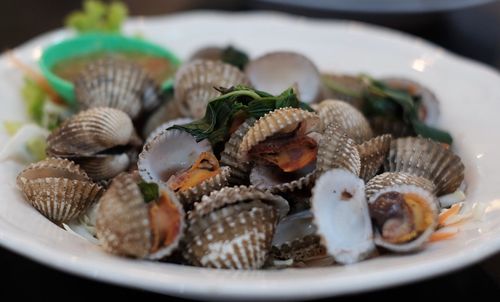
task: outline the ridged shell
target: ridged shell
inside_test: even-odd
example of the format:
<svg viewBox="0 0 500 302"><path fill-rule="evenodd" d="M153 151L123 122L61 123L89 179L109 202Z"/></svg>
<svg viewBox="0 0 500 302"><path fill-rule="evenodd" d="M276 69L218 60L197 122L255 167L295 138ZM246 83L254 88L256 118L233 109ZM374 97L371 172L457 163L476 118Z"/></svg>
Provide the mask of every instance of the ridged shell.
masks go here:
<svg viewBox="0 0 500 302"><path fill-rule="evenodd" d="M114 254L143 258L148 257L152 242L149 220L149 212L137 183L140 179L135 175L123 173L119 175L115 178L106 192L101 198L98 210L96 226L97 237L105 250Z"/></svg>
<svg viewBox="0 0 500 302"><path fill-rule="evenodd" d="M318 111L321 121L321 128L324 129L329 125L333 123L337 124L340 129L346 133L348 137L352 139L356 144L360 144L372 138L373 134L368 121L361 112L351 105L343 101L337 100L325 100L318 104Z"/></svg>
<svg viewBox="0 0 500 302"><path fill-rule="evenodd" d="M135 135L135 131L131 119L124 112L112 108L100 107L83 111L67 120L48 137L47 142L47 153L52 156L63 157L68 157L91 156L99 152L121 145L127 145Z"/></svg>
<svg viewBox="0 0 500 302"><path fill-rule="evenodd" d="M414 131L411 127L400 120L377 116L378 117L373 117L369 119L369 122L373 131L375 135L391 134L395 138L403 137L407 136L414 135Z"/></svg>
<svg viewBox="0 0 500 302"><path fill-rule="evenodd" d="M93 62L87 66L75 82L75 96L81 110L97 107L109 107L118 109L124 111L133 119L137 118L142 110L150 110L159 104L160 98L160 89L158 83L144 70L139 66L130 61L118 59L112 59L108 58Z"/></svg>
<svg viewBox="0 0 500 302"><path fill-rule="evenodd" d="M369 180L377 174L383 164L386 157L389 151L391 143L392 138L390 134L385 134L371 139L357 146L358 151L360 156L361 164L360 176L365 182Z"/></svg>
<svg viewBox="0 0 500 302"><path fill-rule="evenodd" d="M183 117L183 115L180 111L179 104L173 100L173 95L171 99L167 99L161 106L151 113L152 114L148 117L142 130L143 137L147 137L151 135L152 131L153 131L163 124L170 121L175 119L179 119Z"/></svg>
<svg viewBox="0 0 500 302"><path fill-rule="evenodd" d="M278 247L273 245L271 251L271 256L275 259L283 260L292 259L296 262L306 261L325 256L326 254L326 249L321 243L321 237L314 235L309 235L302 238L294 240L288 243L284 243L284 244Z"/></svg>
<svg viewBox="0 0 500 302"><path fill-rule="evenodd" d="M302 176L292 180L289 179L284 181L280 176L283 172L278 169L271 166L265 166L257 165L251 168L249 178L251 185L260 190L267 190L273 193L289 193L304 189L310 189L316 177L316 170L311 171Z"/></svg>
<svg viewBox="0 0 500 302"><path fill-rule="evenodd" d="M199 266L232 269L258 269L264 265L271 247L271 242L277 219L276 209L257 200L241 204L237 204L217 210L203 218L191 220L187 234L185 254L192 264Z"/></svg>
<svg viewBox="0 0 500 302"><path fill-rule="evenodd" d="M105 180L110 179L127 170L131 164L131 160L128 153L121 153L119 154L100 154L95 156L89 157L74 158L73 160L80 165L83 170L95 181Z"/></svg>
<svg viewBox="0 0 500 302"><path fill-rule="evenodd" d="M231 167L221 167L220 173L210 178L205 180L194 187L188 189L188 190L176 193L180 201L184 206L186 208L191 208L195 202L199 202L204 195L208 195L212 192L220 189L226 186L229 182L229 178L231 174Z"/></svg>
<svg viewBox="0 0 500 302"><path fill-rule="evenodd" d="M344 101L352 105L359 110L363 109L364 102L363 98L354 96L357 95L361 96L363 93L366 85L363 83L362 79L358 76L354 76L342 74L322 74L323 84L323 99L335 99ZM348 94L341 92L345 90L352 92L352 94ZM340 87L340 89L332 89L333 85L335 87Z"/></svg>
<svg viewBox="0 0 500 302"><path fill-rule="evenodd" d="M248 86L249 82L245 75L238 68L220 61L196 60L183 65L177 72L174 85L175 89L175 100L181 107L181 112L186 116L198 119L203 117L205 112L209 100L221 94L213 87L223 87L227 88L238 85L244 85Z"/></svg>
<svg viewBox="0 0 500 302"><path fill-rule="evenodd" d="M375 244L394 252L403 253L412 252L421 249L435 230L438 222L438 208L437 210L438 201L431 191L428 191L419 186L411 185L394 185L386 188L378 192L369 198L368 203L371 204L382 194L389 192L410 193L416 194L425 200L426 200L427 204L431 210L433 215L433 221L424 232L420 234L417 238L405 243L393 243L385 241L377 230L375 233Z"/></svg>
<svg viewBox="0 0 500 302"><path fill-rule="evenodd" d="M420 187L426 190L431 192L435 191L435 187L433 183L429 180L425 178L416 176L411 174L400 172L386 172L372 178L366 183L365 190L366 195L369 200L374 194L380 191L392 186L397 185L412 185Z"/></svg>
<svg viewBox="0 0 500 302"><path fill-rule="evenodd" d="M84 213L88 207L98 199L103 191L100 186L92 182L85 172L77 165L70 161L65 159L49 158L26 167L17 177L17 185L24 195L26 200L32 204L38 211L51 220L55 222L66 222L75 218Z"/></svg>
<svg viewBox="0 0 500 302"><path fill-rule="evenodd" d="M438 196L454 192L464 180L464 166L459 156L458 156L438 142L433 141L429 139L412 137L396 139L392 141L389 155L385 164L385 170L391 172L403 172L426 178L434 182L436 188L435 192Z"/></svg>
<svg viewBox="0 0 500 302"><path fill-rule="evenodd" d="M172 126L176 125L180 125L189 123L193 121L191 118L175 118L177 119L170 120L161 124L152 131L150 133L145 141L145 145L146 144L153 140L158 135Z"/></svg>
<svg viewBox="0 0 500 302"><path fill-rule="evenodd" d="M343 169L333 169L326 172L318 178L314 187L311 203L311 210L314 215L314 222L317 228L317 232L321 237L322 244L326 247L328 254L332 256L338 263L349 264L360 261L371 255L375 247L373 240L372 226L367 202L365 197L364 182L355 175Z"/></svg>
<svg viewBox="0 0 500 302"><path fill-rule="evenodd" d="M296 125L303 122L306 123L306 133L309 133L318 130L320 120L318 115L312 112L296 108L280 108L268 113L255 122L254 124L243 137L239 148L240 160L247 161L248 153L254 146L275 134L279 133L285 129L290 131L295 129Z"/></svg>
<svg viewBox="0 0 500 302"><path fill-rule="evenodd" d="M313 62L306 57L298 53L281 51L266 54L249 62L245 69L245 73L254 87L259 90L265 91L274 95L278 95L287 89L293 86L297 90L300 100L306 103L311 103L316 101L321 91L321 78L318 69Z"/></svg>
<svg viewBox="0 0 500 302"><path fill-rule="evenodd" d="M220 164L231 167L230 183L235 184L248 184L248 176L250 172L251 166L250 162L243 161L239 159L239 147L244 136L256 121L254 118L249 118L234 132L226 143L223 151L221 154Z"/></svg>
<svg viewBox="0 0 500 302"><path fill-rule="evenodd" d="M347 170L356 175L359 175L361 167L361 163L359 153L354 143L341 129L337 124L330 124L325 130L319 146L317 158L316 170L318 175L319 175L331 169L340 168Z"/></svg>
<svg viewBox="0 0 500 302"><path fill-rule="evenodd" d="M175 129L165 130L159 134L153 139L144 145L142 152L139 155L138 166L139 172L142 178L147 181L166 182L170 176L177 171L189 168L195 161L202 152L211 150L211 146L207 140L202 141L197 143L194 137L183 131Z"/></svg>

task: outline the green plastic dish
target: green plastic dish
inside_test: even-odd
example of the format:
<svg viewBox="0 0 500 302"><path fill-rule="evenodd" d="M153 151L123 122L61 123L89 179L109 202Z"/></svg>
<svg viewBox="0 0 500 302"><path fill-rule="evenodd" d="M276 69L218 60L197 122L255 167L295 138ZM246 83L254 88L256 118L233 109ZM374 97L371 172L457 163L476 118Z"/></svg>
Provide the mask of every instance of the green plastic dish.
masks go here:
<svg viewBox="0 0 500 302"><path fill-rule="evenodd" d="M43 74L53 88L70 104L74 104L75 100L74 89L74 85L70 82L58 76L52 72L52 67L59 61L95 52L104 51L139 52L167 58L177 68L180 64L180 59L170 51L158 45L136 38L127 37L117 34L101 34L93 33L91 34L86 34L71 38L50 46L44 50L39 61L39 65ZM162 89L165 90L172 88L173 84L173 76L162 83Z"/></svg>

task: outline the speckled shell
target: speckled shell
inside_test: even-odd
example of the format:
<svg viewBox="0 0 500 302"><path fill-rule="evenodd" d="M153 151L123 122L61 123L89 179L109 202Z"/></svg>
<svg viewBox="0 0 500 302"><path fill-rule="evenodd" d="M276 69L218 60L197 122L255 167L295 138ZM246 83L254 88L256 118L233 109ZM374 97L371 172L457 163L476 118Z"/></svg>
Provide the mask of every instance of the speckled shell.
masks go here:
<svg viewBox="0 0 500 302"><path fill-rule="evenodd" d="M397 253L404 253L413 252L421 249L435 230L438 222L438 207L437 209L438 202L434 194L430 191L426 190L419 186L411 185L396 185L387 187L373 195L368 200L369 204L373 203L380 195L389 192L409 193L410 192L418 195L426 200L427 203L433 214L433 223L417 238L408 242L396 244L385 241L377 230L375 233L375 239L374 241L376 245Z"/></svg>
<svg viewBox="0 0 500 302"><path fill-rule="evenodd" d="M177 196L186 209L191 208L195 202L199 202L204 195L208 195L212 192L220 189L228 185L231 172L231 167L221 167L220 173L200 183L196 186L188 189L187 191L177 192Z"/></svg>
<svg viewBox="0 0 500 302"><path fill-rule="evenodd" d="M384 165L386 171L393 172L403 172L426 178L434 182L436 188L435 192L438 196L454 192L464 180L464 166L460 158L450 150L445 148L442 144L428 139L413 137L396 139L392 141L389 155Z"/></svg>
<svg viewBox="0 0 500 302"><path fill-rule="evenodd" d="M326 249L321 243L321 237L314 235L309 235L304 237L282 245L278 247L273 245L271 251L271 255L274 259L283 260L293 259L295 262L299 262L308 261L317 258L321 257L326 256Z"/></svg>
<svg viewBox="0 0 500 302"><path fill-rule="evenodd" d="M296 108L280 108L268 113L255 122L253 126L249 129L242 139L239 148L240 160L247 161L248 153L254 146L275 134L276 134L286 129L294 130L295 126L302 122L306 123L306 133L314 132L314 131L319 130L319 116L312 112Z"/></svg>
<svg viewBox="0 0 500 302"><path fill-rule="evenodd" d="M172 126L176 125L180 125L189 123L193 121L191 118L175 118L177 119L170 120L164 123L163 123L151 131L149 135L147 137L145 141L145 145L146 144L153 140L158 135Z"/></svg>
<svg viewBox="0 0 500 302"><path fill-rule="evenodd" d="M369 200L374 194L380 191L392 186L397 185L414 185L422 188L426 190L431 192L435 191L435 187L433 183L429 180L425 178L416 176L411 174L400 172L386 172L372 178L366 183L365 190L366 195Z"/></svg>
<svg viewBox="0 0 500 302"><path fill-rule="evenodd" d="M47 153L52 156L63 157L69 157L90 156L110 148L122 145L127 145L135 135L135 131L131 120L124 112L112 108L100 107L83 111L67 120L58 128L51 133L47 139Z"/></svg>
<svg viewBox="0 0 500 302"><path fill-rule="evenodd" d="M164 173L168 170L173 173L179 170L189 168L194 162L201 152L207 151L211 151L211 146L207 140L196 142L195 138L186 132L175 129L165 130L160 133L153 139L144 145L142 152L139 154L138 169L141 177L147 181L162 182L166 182Z"/></svg>
<svg viewBox="0 0 500 302"><path fill-rule="evenodd" d="M142 130L142 136L145 138L151 135L152 131L153 131L163 124L172 120L183 118L183 115L180 111L179 104L173 100L173 96L169 99L168 99L154 111L151 114L147 119L144 126Z"/></svg>
<svg viewBox="0 0 500 302"><path fill-rule="evenodd" d="M194 265L218 268L241 269L258 269L264 265L271 247L271 241L277 221L288 212L288 203L281 197L247 187L241 186L231 188L227 187L203 197L201 202L195 205L194 210L188 214L189 224L186 239L186 246L185 255Z"/></svg>
<svg viewBox="0 0 500 302"><path fill-rule="evenodd" d="M359 153L354 143L341 129L337 124L330 124L325 130L319 146L317 158L316 173L319 175L331 169L340 168L347 170L356 175L359 175L361 167L361 163Z"/></svg>
<svg viewBox="0 0 500 302"><path fill-rule="evenodd" d="M239 147L244 136L255 122L256 120L253 118L249 118L232 134L230 138L226 143L223 152L221 153L221 157L220 161L221 165L227 166L231 167L230 183L239 185L240 184L248 184L248 176L250 172L251 166L250 162L243 161L239 159Z"/></svg>
<svg viewBox="0 0 500 302"><path fill-rule="evenodd" d="M137 118L142 110L150 110L159 104L160 100L160 89L158 83L150 77L148 73L139 66L127 60L113 59L107 58L92 63L87 66L75 82L75 96L81 110L96 107L109 107L118 109L124 111L133 119Z"/></svg>
<svg viewBox="0 0 500 302"><path fill-rule="evenodd" d="M321 120L321 128L324 129L329 125L333 123L337 124L340 129L346 133L348 137L352 139L356 144L360 144L370 139L373 135L371 128L368 121L361 112L351 105L343 101L337 100L324 100L318 104L318 110L317 110Z"/></svg>
<svg viewBox="0 0 500 302"><path fill-rule="evenodd" d="M84 213L88 207L98 199L103 191L102 187L92 182L85 172L77 165L70 161L65 159L48 158L42 161L30 165L23 170L17 177L17 186L23 192L25 199L33 205L38 211L51 220L58 223L66 222L75 218Z"/></svg>
<svg viewBox="0 0 500 302"><path fill-rule="evenodd" d="M170 245L163 247L154 253L151 253L153 232L151 224L152 224L149 208L150 204L145 203L141 192L137 183L141 181L138 173L122 173L115 178L106 192L99 201L99 207L97 211L96 228L97 237L105 250L115 254L139 258L160 259L171 254L178 245L181 239L185 225L182 207L174 195L160 186L163 193L168 194L169 198L178 209L181 220L180 230L178 235Z"/></svg>
<svg viewBox="0 0 500 302"><path fill-rule="evenodd" d="M244 85L249 86L249 82L245 75L238 68L220 61L200 60L194 60L183 65L177 72L174 85L175 89L175 100L180 106L181 112L186 116L198 119L203 117L209 100L221 94L213 87L223 87L227 88L238 85Z"/></svg>
<svg viewBox="0 0 500 302"><path fill-rule="evenodd" d="M375 176L382 166L390 148L392 138L390 134L385 134L371 139L357 146L358 151L360 156L361 164L360 176L365 182Z"/></svg>
<svg viewBox="0 0 500 302"><path fill-rule="evenodd" d="M95 181L105 180L110 179L127 170L131 164L131 160L128 153L121 153L119 154L101 154L89 157L82 157L73 159L76 163L80 165L83 170Z"/></svg>

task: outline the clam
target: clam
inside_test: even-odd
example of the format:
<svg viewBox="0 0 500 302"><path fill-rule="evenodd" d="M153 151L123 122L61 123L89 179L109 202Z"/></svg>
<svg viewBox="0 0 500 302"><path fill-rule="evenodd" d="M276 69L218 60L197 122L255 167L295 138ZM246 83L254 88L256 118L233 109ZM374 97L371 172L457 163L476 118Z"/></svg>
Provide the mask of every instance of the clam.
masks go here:
<svg viewBox="0 0 500 302"><path fill-rule="evenodd" d="M343 169L333 169L326 172L316 180L311 201L312 205L311 210L314 216L314 222L317 228L317 233L321 238L322 244L326 247L327 253L333 257L336 262L343 264L351 264L362 260L371 255L375 248L373 238L372 225L366 200L363 180L352 173Z"/></svg>
<svg viewBox="0 0 500 302"><path fill-rule="evenodd" d="M195 138L186 132L175 129L164 130L146 144L139 155L138 166L139 172L146 181L160 182L176 193L183 204L188 208L202 196L221 188L227 184L230 173L230 167L221 167L215 156L212 152L210 144L207 140L196 142Z"/></svg>
<svg viewBox="0 0 500 302"><path fill-rule="evenodd" d="M160 185L158 191L158 197L146 204L140 188L141 180L137 173L129 174L123 173L114 178L112 183L100 200L97 212L96 227L96 233L100 243L106 251L115 254L139 258L160 259L170 255L177 247L184 232L184 211L174 194L166 188Z"/></svg>
<svg viewBox="0 0 500 302"><path fill-rule="evenodd" d="M144 126L142 130L142 136L146 138L147 137L151 137L154 130L159 128L162 125L171 121L183 118L183 114L180 111L179 104L173 100L173 95L172 98L167 100L154 111L151 114L147 119Z"/></svg>
<svg viewBox="0 0 500 302"><path fill-rule="evenodd" d="M379 191L371 197L368 202L371 216L373 221L376 232L375 244L395 252L411 252L422 248L424 244L429 238L436 228L438 219L437 199L431 192L415 185L394 185Z"/></svg>
<svg viewBox="0 0 500 302"><path fill-rule="evenodd" d="M220 92L213 88L228 87L239 85L244 85L248 86L249 82L245 75L237 68L231 65L218 61L198 60L187 63L180 68L176 74L174 86L175 88L175 101L179 107L183 115L189 117L196 119L203 118L207 105L210 100L220 95Z"/></svg>
<svg viewBox="0 0 500 302"><path fill-rule="evenodd" d="M433 182L425 178L402 172L386 172L372 178L366 183L365 190L366 195L369 200L374 194L388 187L396 185L412 185L420 187L427 191L434 192L435 190L435 186Z"/></svg>
<svg viewBox="0 0 500 302"><path fill-rule="evenodd" d="M81 168L73 162L66 159L48 158L44 160L27 166L17 177L17 186L23 193L26 200L41 213L51 220L57 223L66 222L75 218L84 213L89 206L98 200L103 190L99 185L95 184Z"/></svg>
<svg viewBox="0 0 500 302"><path fill-rule="evenodd" d="M52 156L72 159L80 164L93 180L102 180L111 178L128 169L130 163L134 161L129 154L132 149L131 145L137 145L140 141L137 136L131 120L129 116L120 110L106 107L100 107L83 111L68 119L58 128L51 133L47 139L47 154Z"/></svg>
<svg viewBox="0 0 500 302"><path fill-rule="evenodd" d="M203 197L201 202L195 205L193 211L189 213L188 218L189 226L187 230L185 256L193 265L208 267L234 269L258 269L264 265L270 251L272 239L276 225L281 218L285 216L288 211L288 203L281 197L249 187L239 186L241 187L227 187Z"/></svg>
<svg viewBox="0 0 500 302"><path fill-rule="evenodd" d="M414 135L414 131L412 127L400 119L382 116L375 116L370 118L369 117L369 122L372 129L375 135L380 135L389 134L396 138Z"/></svg>
<svg viewBox="0 0 500 302"><path fill-rule="evenodd" d="M323 99L333 99L345 101L359 110L363 109L364 101L362 97L366 86L361 77L343 74L322 74L323 86L323 93L322 95Z"/></svg>
<svg viewBox="0 0 500 302"><path fill-rule="evenodd" d="M385 134L371 139L357 146L358 151L360 156L361 164L360 176L364 181L368 181L377 174L383 164L386 157L389 151L391 143L392 138L390 134Z"/></svg>
<svg viewBox="0 0 500 302"><path fill-rule="evenodd" d="M464 166L460 158L449 149L444 146L440 143L432 140L418 137L408 137L406 138L400 138L392 141L388 157L385 163L385 170L391 172L403 172L426 178L435 183L435 192L438 196L455 192L464 180Z"/></svg>
<svg viewBox="0 0 500 302"><path fill-rule="evenodd" d="M348 137L352 139L355 143L360 144L371 138L373 134L368 121L361 112L351 105L343 101L337 100L324 100L318 104L318 108L317 111L320 117L322 130L332 123L337 124L340 129L346 133Z"/></svg>
<svg viewBox="0 0 500 302"><path fill-rule="evenodd" d="M312 61L300 54L292 52L273 52L262 56L249 62L245 69L245 73L253 86L257 89L268 92L274 95L278 95L283 91L291 87L295 87L301 101L307 103L311 103L317 100L321 91L321 77L318 69Z"/></svg>
<svg viewBox="0 0 500 302"><path fill-rule="evenodd" d="M300 262L304 262L323 257L326 255L325 247L320 244L320 237L316 235L317 229L313 222L313 216L310 210L305 210L288 216L286 217L277 225L275 234L273 238L271 253L274 259L284 260L291 259Z"/></svg>
<svg viewBox="0 0 500 302"><path fill-rule="evenodd" d="M190 123L193 121L191 118L177 118L165 122L161 124L152 130L147 137L145 141L145 143L147 143L154 139L159 134L171 127L175 125L180 125Z"/></svg>
<svg viewBox="0 0 500 302"><path fill-rule="evenodd" d="M75 96L81 110L97 107L109 107L121 110L128 114L133 119L137 118L142 111L149 111L158 105L160 101L160 89L158 83L143 69L134 63L127 60L112 58L107 58L90 63L75 81Z"/></svg>

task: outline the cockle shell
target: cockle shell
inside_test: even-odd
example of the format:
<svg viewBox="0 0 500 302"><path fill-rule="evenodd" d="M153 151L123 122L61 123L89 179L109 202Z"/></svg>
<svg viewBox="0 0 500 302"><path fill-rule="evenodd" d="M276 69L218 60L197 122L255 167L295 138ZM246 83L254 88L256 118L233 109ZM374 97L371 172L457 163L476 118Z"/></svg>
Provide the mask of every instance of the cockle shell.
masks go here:
<svg viewBox="0 0 500 302"><path fill-rule="evenodd" d="M314 215L314 222L317 228L317 232L321 237L321 242L327 248L327 253L333 257L337 262L344 264L351 264L362 260L371 255L374 250L374 246L371 221L365 195L364 185L363 181L350 172L343 169L333 169L326 172L317 179L313 191L311 211Z"/></svg>
<svg viewBox="0 0 500 302"><path fill-rule="evenodd" d="M103 151L117 146L126 145L133 139L135 132L131 119L124 112L112 108L100 107L83 111L67 120L58 128L51 133L47 140L47 153L52 156L63 157L78 157L91 156Z"/></svg>
<svg viewBox="0 0 500 302"><path fill-rule="evenodd" d="M242 85L249 86L249 82L245 75L237 68L233 66L220 61L200 60L194 60L183 65L177 72L174 85L175 89L175 101L179 106L183 115L197 119L204 117L207 104L213 98L221 94L213 88L223 87L227 88L238 85Z"/></svg>
<svg viewBox="0 0 500 302"><path fill-rule="evenodd" d="M386 172L372 178L366 183L365 190L366 195L368 199L379 191L383 190L388 187L396 185L412 185L420 187L428 191L433 192L435 191L435 187L432 181L422 177L416 176L412 174L400 172Z"/></svg>
<svg viewBox="0 0 500 302"><path fill-rule="evenodd" d="M181 125L189 123L193 121L191 118L177 118L165 122L158 126L150 132L145 141L145 145L146 144L153 140L159 134L171 127L175 125Z"/></svg>
<svg viewBox="0 0 500 302"><path fill-rule="evenodd" d="M176 228L173 230L175 238L167 246L162 246L156 251L152 251L155 234L154 228L158 222L155 222L151 209L156 200L146 204L138 185L141 180L137 173L128 174L124 172L115 178L106 192L101 198L97 212L96 227L97 237L105 250L114 254L136 257L137 258L160 259L171 254L178 245L183 234L184 226L184 212L180 204L172 192L160 186L160 196L164 195L168 196L168 200L175 209L175 214L179 220L179 224L172 226Z"/></svg>
<svg viewBox="0 0 500 302"><path fill-rule="evenodd" d="M311 60L300 54L292 52L281 52L269 53L249 62L245 69L245 73L254 87L259 90L265 91L274 95L278 95L290 87L294 87L297 91L300 100L306 103L311 103L316 101L321 91L321 78L318 69Z"/></svg>
<svg viewBox="0 0 500 302"><path fill-rule="evenodd" d="M160 89L158 83L144 70L139 66L131 62L126 60L106 58L92 63L87 66L75 82L75 96L81 110L97 107L109 107L121 110L128 114L133 119L137 118L142 110L148 111L157 106L160 101Z"/></svg>
<svg viewBox="0 0 500 302"><path fill-rule="evenodd" d="M251 164L249 162L240 160L239 151L239 147L243 138L250 128L252 127L256 120L253 118L249 118L241 125L238 128L230 137L226 143L220 159L221 164L227 166L231 167L230 183L237 184L248 184L248 176L250 172L251 168Z"/></svg>
<svg viewBox="0 0 500 302"><path fill-rule="evenodd" d="M288 203L282 198L273 194L259 191L253 188L241 186L231 188L227 187L203 197L188 216L189 226L187 231L185 256L195 265L208 267L238 269L256 269L263 266L270 250L275 227L279 219L285 216L288 211Z"/></svg>
<svg viewBox="0 0 500 302"><path fill-rule="evenodd" d="M172 120L176 119L183 118L183 115L180 111L179 105L176 101L175 103L172 92L172 95L168 97L165 97L166 99L161 105L148 116L145 123L141 133L144 138L150 136L151 132L156 129L161 125Z"/></svg>
<svg viewBox="0 0 500 302"><path fill-rule="evenodd" d="M322 74L323 84L323 93L322 95L323 99L332 99L341 100L346 102L355 107L356 109L361 110L364 104L362 96L366 86L366 85L361 78L362 77L343 74ZM329 87L329 82L342 88L336 90ZM344 93L340 90L347 90L352 93Z"/></svg>
<svg viewBox="0 0 500 302"><path fill-rule="evenodd" d="M27 166L17 177L17 186L23 192L25 199L33 205L38 211L51 220L58 223L66 222L77 217L86 211L87 208L99 198L103 191L101 187L93 182L83 170L76 164L66 159L48 158L44 160Z"/></svg>
<svg viewBox="0 0 500 302"><path fill-rule="evenodd" d="M373 131L375 135L391 134L395 138L410 136L415 134L413 129L411 126L399 119L392 119L387 117L381 116L377 116L369 118L369 122Z"/></svg>
<svg viewBox="0 0 500 302"><path fill-rule="evenodd" d="M454 192L464 180L464 166L460 158L449 149L445 148L441 143L428 139L417 137L409 137L405 138L400 138L392 141L388 157L384 165L386 171L393 172L403 172L426 178L434 182L435 186L435 192L438 196Z"/></svg>
<svg viewBox="0 0 500 302"><path fill-rule="evenodd" d="M352 139L356 144L360 144L370 139L373 135L371 128L368 121L361 112L351 105L343 101L337 100L324 100L318 104L318 109L317 111L320 117L322 129L326 129L326 127L332 123L337 124L340 129L346 133L348 137Z"/></svg>
<svg viewBox="0 0 500 302"><path fill-rule="evenodd" d="M390 134L387 134L375 137L357 146L358 151L360 156L361 164L360 177L365 181L367 181L377 174L383 164L386 157L389 151L391 143L392 138Z"/></svg>
<svg viewBox="0 0 500 302"><path fill-rule="evenodd" d="M400 253L411 252L421 249L435 230L438 220L438 210L437 208L438 202L435 195L419 186L411 185L394 185L379 191L370 197L368 201L370 208L370 213L376 227L375 238L376 245L383 247L391 251ZM377 227L377 220L375 213L377 211L379 216L383 212L384 208L377 208L375 203L380 196L392 192L396 192L402 194L410 194L415 195L425 201L427 211L430 211L430 215L422 214L418 216L424 216L431 219L426 229L415 238L405 242L398 243L390 242L383 237ZM378 226L385 228L386 224L390 222L392 230L400 233L407 228L404 226L413 227L413 223L407 223L402 216L397 215L398 208L394 205L388 205L386 200L377 206L388 207L386 211L387 219L383 226ZM409 212L409 215L414 215L416 209L412 208Z"/></svg>
<svg viewBox="0 0 500 302"><path fill-rule="evenodd" d="M127 170L131 164L132 161L128 153L119 153L117 154L100 154L90 157L83 157L75 158L74 161L81 166L84 171L94 180L97 181L110 179L116 176L122 172Z"/></svg>

